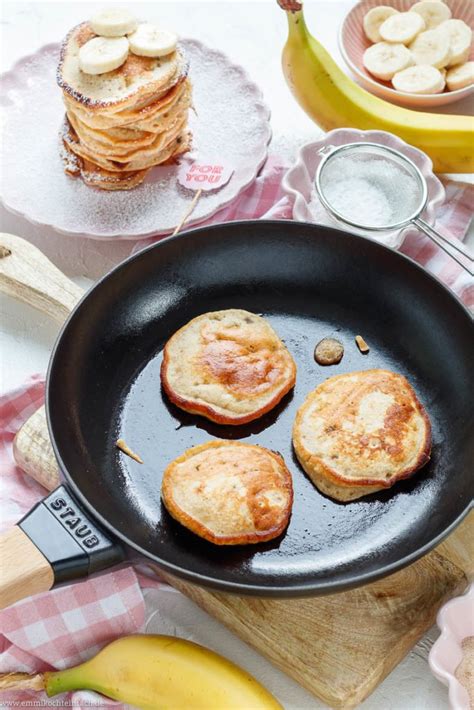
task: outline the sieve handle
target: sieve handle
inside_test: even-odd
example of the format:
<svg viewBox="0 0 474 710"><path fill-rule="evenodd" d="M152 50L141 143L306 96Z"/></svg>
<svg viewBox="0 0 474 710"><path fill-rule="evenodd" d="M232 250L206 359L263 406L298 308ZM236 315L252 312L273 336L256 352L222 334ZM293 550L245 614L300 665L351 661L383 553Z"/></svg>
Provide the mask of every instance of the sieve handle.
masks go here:
<svg viewBox="0 0 474 710"><path fill-rule="evenodd" d="M474 276L474 271L472 264L474 257L466 247L461 242L448 239L422 219L420 218L416 218L411 221L418 229L431 239L464 269L472 276ZM457 252L470 261L470 266L463 261L451 250Z"/></svg>

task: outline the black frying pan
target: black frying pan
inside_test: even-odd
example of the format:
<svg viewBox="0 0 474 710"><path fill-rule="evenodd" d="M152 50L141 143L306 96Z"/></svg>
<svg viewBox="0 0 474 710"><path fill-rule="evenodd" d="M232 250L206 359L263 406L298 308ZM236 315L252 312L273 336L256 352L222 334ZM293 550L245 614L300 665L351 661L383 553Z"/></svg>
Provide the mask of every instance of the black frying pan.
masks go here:
<svg viewBox="0 0 474 710"><path fill-rule="evenodd" d="M122 263L95 286L78 305L64 327L55 346L48 374L47 408L51 438L68 489L52 495L35 523L34 514L21 523L24 530L54 563L57 582L117 560L117 537L131 553L140 553L168 571L192 581L231 592L280 596L312 595L340 590L372 581L409 564L441 541L467 514L472 492L474 372L474 329L471 317L451 292L411 260L372 241L325 227L291 222L251 221L199 228L157 244ZM432 461L417 474L387 491L350 503L340 504L319 493L302 471L291 449L291 427L297 409L309 391L330 375L379 367L406 374L429 413L433 429ZM171 334L193 317L204 312L231 307L244 308L267 317L294 356L298 366L297 385L275 410L249 425L237 427L220 426L181 411L169 403L160 388L161 350ZM215 437L258 443L282 453L294 477L295 501L287 533L272 542L248 547L216 547L198 538L171 519L160 501L161 476L166 465L186 449ZM324 369L313 361L315 343L328 334L339 338L346 348L340 365ZM45 535L45 510L66 525L69 537L78 540L88 559L71 551L57 553L59 532ZM145 460L142 466L119 452L114 443L120 437ZM370 353L362 356L353 341L358 333L370 344Z"/></svg>

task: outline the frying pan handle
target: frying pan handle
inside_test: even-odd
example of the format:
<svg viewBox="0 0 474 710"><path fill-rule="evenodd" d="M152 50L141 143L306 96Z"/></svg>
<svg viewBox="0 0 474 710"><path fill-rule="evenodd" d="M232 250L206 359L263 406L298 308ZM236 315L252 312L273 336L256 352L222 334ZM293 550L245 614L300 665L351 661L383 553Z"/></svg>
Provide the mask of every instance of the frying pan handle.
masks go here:
<svg viewBox="0 0 474 710"><path fill-rule="evenodd" d="M66 486L62 485L39 503L15 526L0 538L0 609L31 595L46 591L59 584L92 574L122 561L124 556L122 547L96 524L90 520Z"/></svg>
<svg viewBox="0 0 474 710"><path fill-rule="evenodd" d="M55 267L41 251L24 239L10 234L0 233L0 290L7 294L31 305L62 324L83 294L83 290L66 277L60 270Z"/></svg>
<svg viewBox="0 0 474 710"><path fill-rule="evenodd" d="M0 574L0 608L2 609L25 597L49 590L54 585L54 575L53 570L49 562L17 524L0 537L0 557L1 561Z"/></svg>

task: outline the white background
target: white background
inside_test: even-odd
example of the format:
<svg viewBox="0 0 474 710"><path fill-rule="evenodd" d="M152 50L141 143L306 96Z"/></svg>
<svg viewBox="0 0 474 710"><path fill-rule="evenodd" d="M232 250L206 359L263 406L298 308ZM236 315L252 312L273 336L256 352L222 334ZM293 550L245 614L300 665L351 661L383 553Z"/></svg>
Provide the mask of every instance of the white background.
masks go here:
<svg viewBox="0 0 474 710"><path fill-rule="evenodd" d="M274 0L224 1L176 0L172 2L127 3L137 15L151 21L161 20L184 36L195 36L209 45L223 50L236 62L242 64L261 87L272 112L273 139L270 150L292 162L299 146L317 137L320 131L300 109L290 95L280 68L280 58L286 35L286 18ZM176 633L214 648L245 666L277 694L288 710L324 707L314 699L182 596L169 591L159 600L154 592L148 592L148 606L151 612L158 609L151 623L150 630ZM18 59L45 44L59 41L72 26L85 19L106 3L105 2L4 2L2 8L2 71L9 70ZM20 384L28 375L46 370L48 359L57 331L57 326L37 312L4 296L0 296L1 321L0 344L1 368L0 392ZM17 234L30 240L42 249L54 263L80 284L86 286L103 274L129 254L132 243L99 242L56 234L50 230L33 225L1 209L2 231ZM447 707L447 691L431 676L426 659L431 642L438 635L435 627L363 706L369 710L439 710ZM338 59L337 32L340 23L352 3L340 0L317 1L304 4L309 27ZM473 104L463 101L447 111L467 113Z"/></svg>

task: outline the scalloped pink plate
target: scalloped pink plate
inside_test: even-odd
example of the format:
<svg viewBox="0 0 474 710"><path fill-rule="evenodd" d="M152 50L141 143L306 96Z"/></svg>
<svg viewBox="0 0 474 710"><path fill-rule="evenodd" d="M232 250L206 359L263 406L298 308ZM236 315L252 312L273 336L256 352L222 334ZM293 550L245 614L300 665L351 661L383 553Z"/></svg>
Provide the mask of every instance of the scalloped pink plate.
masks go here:
<svg viewBox="0 0 474 710"><path fill-rule="evenodd" d="M285 191L293 200L293 218L298 221L308 221L336 226L348 230L347 226L337 223L326 211L317 198L314 186L316 171L321 159L320 150L331 145L335 147L356 142L372 142L394 148L412 160L421 171L427 183L428 193L428 201L422 217L432 226L435 222L437 209L444 202L445 196L444 187L432 171L433 165L427 155L390 133L382 131L361 131L353 129L343 128L331 131L319 140L305 145L300 150L295 164L284 176L282 184ZM379 232L352 229L351 231L362 234L393 248L399 248L408 234L417 231L415 227L410 226L401 231Z"/></svg>
<svg viewBox="0 0 474 710"><path fill-rule="evenodd" d="M363 53L372 43L366 38L363 28L363 17L372 8L379 5L387 5L399 11L408 11L417 0L361 0L347 14L341 26L339 34L339 47L344 60L350 69L356 76L361 84L369 91L380 97L402 105L421 108L428 108L452 103L468 96L474 92L474 85L450 92L446 90L442 93L429 95L420 95L396 91L390 83L379 80L370 75L363 65ZM473 16L474 0L445 0L446 4L450 7L453 18L462 20L472 27L474 21ZM470 60L474 58L474 43L472 44Z"/></svg>
<svg viewBox="0 0 474 710"><path fill-rule="evenodd" d="M451 710L469 710L470 706L468 692L455 677L455 672L461 661L463 656L461 644L464 639L474 635L474 584L471 584L468 590L463 596L454 598L445 604L440 610L437 617L437 624L440 630L441 634L432 647L429 656L429 665L434 675L449 688L449 701Z"/></svg>
<svg viewBox="0 0 474 710"><path fill-rule="evenodd" d="M86 186L82 180L65 176L59 152L59 133L64 113L61 94L55 79L59 45L45 45L34 54L24 58L0 78L2 129L0 148L3 175L1 200L7 209L24 217L33 223L49 226L64 234L84 236L100 239L135 239L172 232L188 208L194 193L177 184L178 166L157 167L150 171L144 183L131 191L106 192ZM250 79L243 68L232 63L223 53L209 48L197 40L187 39L182 41L190 60L190 76L193 86L193 101L195 112L190 111L189 121L193 136L192 157L224 163L233 169L232 178L220 189L202 194L189 221L189 226L205 221L229 203L254 180L265 160L271 134L269 109L263 101L261 91Z"/></svg>

